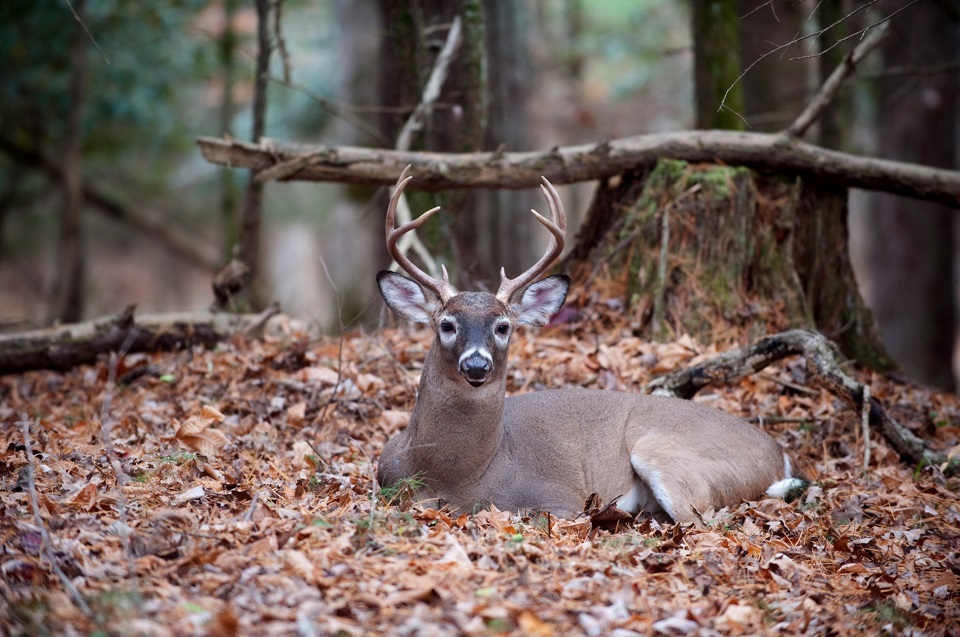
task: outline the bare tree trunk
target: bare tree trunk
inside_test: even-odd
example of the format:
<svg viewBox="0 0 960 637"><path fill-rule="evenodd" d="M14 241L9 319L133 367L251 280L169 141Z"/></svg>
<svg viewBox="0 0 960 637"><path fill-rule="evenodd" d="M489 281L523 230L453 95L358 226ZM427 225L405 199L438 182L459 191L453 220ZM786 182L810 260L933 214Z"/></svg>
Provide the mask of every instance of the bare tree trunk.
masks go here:
<svg viewBox="0 0 960 637"><path fill-rule="evenodd" d="M937 204L917 202L878 193L870 226L870 275L869 296L884 339L892 356L901 364L907 374L923 382L949 390L956 386L951 363L958 315L954 304L953 251L955 212ZM884 157L907 160L947 168L956 166L958 75L946 74L889 78L880 81L880 154ZM885 67L956 62L960 53L957 22L943 4L920 3L903 12L892 25L892 35L883 48Z"/></svg>
<svg viewBox="0 0 960 637"><path fill-rule="evenodd" d="M819 122L819 146L842 150L849 148L848 140L852 133L853 118L852 113L852 96L850 91L841 91L824 111ZM856 30L848 20L842 20L849 12L849 0L835 0L818 5L818 15L821 29L838 22L840 23L830 32L835 32L834 37L839 39ZM834 47L818 56L820 83L839 65L845 53L841 47Z"/></svg>
<svg viewBox="0 0 960 637"><path fill-rule="evenodd" d="M696 119L695 127L699 129L720 129L743 130L745 126L741 118L744 110L743 92L740 84L734 84L740 72L738 8L737 0L698 0L691 4L692 22L692 35L694 46L694 72Z"/></svg>
<svg viewBox="0 0 960 637"><path fill-rule="evenodd" d="M435 0L383 0L382 7L387 38L383 48L383 104L412 107L418 103L421 90L433 66L439 46L455 16L460 16L462 23L462 41L445 82L438 102L445 106L429 112L421 134L414 140L413 147L433 151L472 152L482 148L487 125L487 111L485 18L482 0L458 0L454 3ZM439 204L448 212L437 224L421 229L421 238L442 261L458 264L468 273L481 268L479 260L487 257L480 249L484 242L478 235L487 233L465 209L473 204L465 192L448 192L434 196L417 193L407 194L414 215ZM388 116L384 130L394 139L401 123L410 113Z"/></svg>
<svg viewBox="0 0 960 637"><path fill-rule="evenodd" d="M220 112L221 126L224 135L232 134L231 126L235 113L233 94L235 75L235 57L237 38L233 25L238 0L223 0L224 28L219 44L220 67L223 78L223 93ZM231 257L238 241L237 194L235 177L232 169L225 169L220 172L220 206L223 237L222 262L228 261Z"/></svg>
<svg viewBox="0 0 960 637"><path fill-rule="evenodd" d="M529 148L530 117L528 112L531 78L531 66L527 45L531 22L529 4L523 0L486 0L486 52L488 65L487 88L489 95L489 114L484 146L488 151L502 148L525 150ZM458 219L458 235L462 244L461 255L470 245L473 255L471 261L473 268L468 270L468 279L496 283L500 267L504 267L509 274L523 271L535 258L536 248L533 220L528 211L534 202L529 191L487 190L474 192L466 219Z"/></svg>
<svg viewBox="0 0 960 637"><path fill-rule="evenodd" d="M69 109L63 149L63 203L59 238L58 263L55 278L53 318L62 322L75 322L82 319L84 308L85 252L83 233L83 211L84 203L82 177L82 148L87 80L87 36L80 21L84 18L85 0L75 0L74 7L77 19L74 25L70 55Z"/></svg>
<svg viewBox="0 0 960 637"><path fill-rule="evenodd" d="M263 195L263 184L255 179L255 174L251 173L245 195L240 229L239 250L239 260L249 268L250 276L249 294L246 299L251 308L260 308L265 305L258 290L262 284L260 260L261 223ZM257 34L258 50L255 67L253 110L251 139L258 142L265 131L267 87L270 59L272 52L269 32L270 0L255 0L258 20Z"/></svg>

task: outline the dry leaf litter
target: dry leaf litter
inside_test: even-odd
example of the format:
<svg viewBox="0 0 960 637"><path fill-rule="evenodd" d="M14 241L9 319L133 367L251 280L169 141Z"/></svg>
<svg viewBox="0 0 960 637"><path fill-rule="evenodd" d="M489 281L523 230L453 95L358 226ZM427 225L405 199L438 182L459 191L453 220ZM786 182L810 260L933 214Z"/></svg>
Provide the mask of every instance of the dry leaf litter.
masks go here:
<svg viewBox="0 0 960 637"><path fill-rule="evenodd" d="M769 635L959 634L960 520L957 478L945 479L938 467L905 467L879 435L872 435L871 465L864 474L860 419L833 396L805 386L803 361L790 358L734 387L706 389L695 399L754 420L790 451L814 485L798 503L767 499L702 514L702 524L680 527L643 519L605 524L597 514L567 521L543 514L517 515L491 508L466 517L412 502L410 487L379 491L374 482L376 461L385 439L407 424L431 334L423 329L394 328L310 342L295 333L263 341L237 337L214 350L113 357L65 374L38 372L0 378L0 630L11 635L429 635ZM717 351L686 337L660 345L637 338L616 307L599 304L538 333L519 333L512 347L510 393L573 385L636 392L654 376L704 360ZM957 448L960 407L956 398L856 371L905 424L941 449Z"/></svg>

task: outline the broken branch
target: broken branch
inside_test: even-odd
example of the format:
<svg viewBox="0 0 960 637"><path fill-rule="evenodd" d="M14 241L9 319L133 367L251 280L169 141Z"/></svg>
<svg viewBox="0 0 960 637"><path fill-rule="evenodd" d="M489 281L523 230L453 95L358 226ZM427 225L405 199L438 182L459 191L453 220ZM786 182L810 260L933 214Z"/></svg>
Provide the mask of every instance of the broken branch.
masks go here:
<svg viewBox="0 0 960 637"><path fill-rule="evenodd" d="M393 185L406 165L411 163L417 178L411 187L428 191L480 188L526 189L538 187L542 175L556 185L611 178L626 171L654 165L662 157L694 162L714 162L757 167L815 177L831 184L884 192L931 201L960 209L960 172L896 161L858 156L820 147L782 134L772 134L714 130L677 132L628 137L607 142L524 152L441 153L387 150L344 146L310 146L267 139L255 144L231 139L201 138L197 141L205 158L213 163L260 171L298 158L304 163L283 178L294 180Z"/></svg>
<svg viewBox="0 0 960 637"><path fill-rule="evenodd" d="M700 364L655 379L644 388L646 392L690 399L701 389L709 385L734 383L748 375L759 371L776 361L794 355L803 355L812 383L832 393L856 410L866 409L869 413L869 423L879 429L901 457L915 464L929 464L944 467L944 472L955 473L960 467L950 462L946 454L928 449L925 442L890 416L880 401L864 390L864 384L857 382L841 370L839 353L835 345L819 333L807 330L793 330L766 337L747 347L726 352Z"/></svg>

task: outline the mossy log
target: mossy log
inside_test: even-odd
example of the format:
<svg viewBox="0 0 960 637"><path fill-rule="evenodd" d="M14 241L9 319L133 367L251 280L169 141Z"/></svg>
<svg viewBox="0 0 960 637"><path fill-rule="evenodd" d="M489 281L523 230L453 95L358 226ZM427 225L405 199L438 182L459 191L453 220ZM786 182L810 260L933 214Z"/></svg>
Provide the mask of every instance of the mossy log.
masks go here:
<svg viewBox="0 0 960 637"><path fill-rule="evenodd" d="M638 328L661 340L686 332L712 342L749 341L764 335L795 328L814 328L839 344L844 354L876 370L893 367L877 337L871 313L859 294L847 250L846 189L809 178L790 178L747 168L661 159L651 171L630 172L600 185L568 261L568 270L589 288L597 277L619 282Z"/></svg>

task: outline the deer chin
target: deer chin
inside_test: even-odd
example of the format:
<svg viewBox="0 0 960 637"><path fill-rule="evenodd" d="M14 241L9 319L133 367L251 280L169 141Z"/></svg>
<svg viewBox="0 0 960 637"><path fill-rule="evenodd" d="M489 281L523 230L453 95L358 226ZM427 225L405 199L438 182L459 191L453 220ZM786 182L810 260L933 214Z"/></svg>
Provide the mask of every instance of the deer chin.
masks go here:
<svg viewBox="0 0 960 637"><path fill-rule="evenodd" d="M471 378L467 375L463 375L464 377L471 386L476 388L480 387L485 384L489 377L477 378Z"/></svg>

